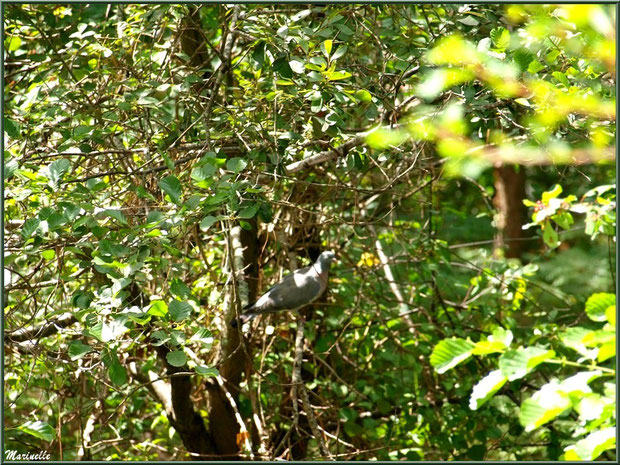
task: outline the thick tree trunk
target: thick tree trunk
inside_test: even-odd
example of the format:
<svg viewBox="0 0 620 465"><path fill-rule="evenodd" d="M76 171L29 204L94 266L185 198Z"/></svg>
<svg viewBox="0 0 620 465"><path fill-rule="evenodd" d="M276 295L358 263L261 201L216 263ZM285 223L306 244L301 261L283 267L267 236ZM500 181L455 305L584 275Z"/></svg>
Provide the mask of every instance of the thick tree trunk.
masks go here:
<svg viewBox="0 0 620 465"><path fill-rule="evenodd" d="M208 402L209 434L216 445L218 452L223 455L238 454L239 448L237 437L240 430L235 414L223 390L220 386L213 384L208 387ZM238 398L239 386L247 362L246 351L240 344L239 329L231 327L227 322L236 314L232 307L225 317L224 326L221 335L222 344L218 358L221 362L219 369L221 375L225 382L225 387L236 402ZM257 271L257 221L251 220L252 230L248 231L237 226L240 231L237 237L239 242L231 241L233 245L240 247L243 257L243 273L239 278L247 282L248 300L252 301L256 299ZM230 460L230 458L222 457L222 459ZM231 305L236 304L233 299ZM239 271L235 269L235 273Z"/></svg>
<svg viewBox="0 0 620 465"><path fill-rule="evenodd" d="M524 244L523 240L525 236L522 227L525 216L523 201L525 194L525 181L524 166L502 165L494 169L495 187L494 204L497 210L496 219L496 231L494 248L497 256L502 254L507 258L521 258Z"/></svg>

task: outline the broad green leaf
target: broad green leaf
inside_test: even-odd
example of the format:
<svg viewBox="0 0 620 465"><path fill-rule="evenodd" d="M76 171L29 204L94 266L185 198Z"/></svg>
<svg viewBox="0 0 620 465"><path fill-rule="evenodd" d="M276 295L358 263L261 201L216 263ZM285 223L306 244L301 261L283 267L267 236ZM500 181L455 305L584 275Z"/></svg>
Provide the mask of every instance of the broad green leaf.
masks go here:
<svg viewBox="0 0 620 465"><path fill-rule="evenodd" d="M170 288L171 293L180 298L186 298L191 294L191 290L189 288L184 282L177 278L176 278L171 281Z"/></svg>
<svg viewBox="0 0 620 465"><path fill-rule="evenodd" d="M128 225L127 220L122 211L115 209L106 209L101 213L116 220L120 223L124 225Z"/></svg>
<svg viewBox="0 0 620 465"><path fill-rule="evenodd" d="M15 139L19 138L20 134L20 128L19 124L10 119L9 119L5 117L3 119L3 126L4 130L9 136L10 137Z"/></svg>
<svg viewBox="0 0 620 465"><path fill-rule="evenodd" d="M543 225L543 239L546 245L551 248L556 248L561 244L558 240L558 235L554 228L547 219Z"/></svg>
<svg viewBox="0 0 620 465"><path fill-rule="evenodd" d="M232 157L234 158L231 158L226 161L226 165L227 169L236 173L241 172L247 166L247 162L242 158L236 157Z"/></svg>
<svg viewBox="0 0 620 465"><path fill-rule="evenodd" d="M69 351L68 349L69 355L71 360L77 360L82 358L86 354L93 350L89 345L85 345L78 341L72 341L69 346Z"/></svg>
<svg viewBox="0 0 620 465"><path fill-rule="evenodd" d="M603 322L607 320L607 309L613 306L615 311L615 295L610 293L595 293L588 298L585 305L585 309L586 313L591 320L598 322Z"/></svg>
<svg viewBox="0 0 620 465"><path fill-rule="evenodd" d="M521 425L525 427L526 432L531 431L548 422L554 419L572 406L571 401L568 394L562 391L560 385L556 382L552 382L545 385L530 398L522 402L519 418Z"/></svg>
<svg viewBox="0 0 620 465"><path fill-rule="evenodd" d="M185 333L181 331L177 330L173 330L171 331L170 332L170 342L171 346L177 346L184 345L187 339L187 337Z"/></svg>
<svg viewBox="0 0 620 465"><path fill-rule="evenodd" d="M181 367L187 363L187 357L185 353L181 350L175 350L177 351L172 351L167 354L166 358L169 364L176 367Z"/></svg>
<svg viewBox="0 0 620 465"><path fill-rule="evenodd" d="M291 60L290 62L289 60L289 65L293 71L294 72L298 74L303 74L305 71L305 65L301 61L295 60Z"/></svg>
<svg viewBox="0 0 620 465"><path fill-rule="evenodd" d="M600 346L598 350L597 358L598 362L602 362L606 360L615 356L616 354L616 343L614 337L614 341L606 343Z"/></svg>
<svg viewBox="0 0 620 465"><path fill-rule="evenodd" d="M494 370L487 375L474 386L470 399L469 408L475 410L485 403L505 384L508 378L501 373L501 370Z"/></svg>
<svg viewBox="0 0 620 465"><path fill-rule="evenodd" d="M11 52L18 50L22 42L21 38L19 36L13 35L6 39L5 40L5 47Z"/></svg>
<svg viewBox="0 0 620 465"><path fill-rule="evenodd" d="M607 450L616 448L616 426L595 431L591 433L586 437L575 444L565 448L565 454L563 459L567 461L594 461L602 453Z"/></svg>
<svg viewBox="0 0 620 465"><path fill-rule="evenodd" d="M475 346L472 342L458 338L454 338L450 339L445 339L439 342L434 348L430 358L430 363L440 375L443 373L466 360L470 357Z"/></svg>
<svg viewBox="0 0 620 465"><path fill-rule="evenodd" d="M472 354L477 355L485 355L493 353L502 352L506 349L506 345L502 342L496 341L490 341L480 341L476 343L475 347L472 351Z"/></svg>
<svg viewBox="0 0 620 465"><path fill-rule="evenodd" d="M340 45L331 57L332 61L336 60L341 57L345 54L347 50L347 46L343 45Z"/></svg>
<svg viewBox="0 0 620 465"><path fill-rule="evenodd" d="M165 316L168 312L169 311L168 307L166 303L160 300L152 301L147 313L154 316L162 317Z"/></svg>
<svg viewBox="0 0 620 465"><path fill-rule="evenodd" d="M506 28L502 27L498 27L491 30L490 35L492 41L495 48L502 51L506 49L510 43L510 32Z"/></svg>
<svg viewBox="0 0 620 465"><path fill-rule="evenodd" d="M349 72L345 71L336 71L332 72L326 72L325 77L330 81L334 81L339 80L346 79L352 76L353 75Z"/></svg>
<svg viewBox="0 0 620 465"><path fill-rule="evenodd" d="M172 300L168 306L169 314L173 321L178 322L182 321L188 317L192 312L193 308L189 303L176 300Z"/></svg>
<svg viewBox="0 0 620 465"><path fill-rule="evenodd" d="M51 163L48 167L49 178L51 182L56 187L62 178L64 174L68 172L71 166L70 161L67 159L62 158Z"/></svg>
<svg viewBox="0 0 620 465"><path fill-rule="evenodd" d="M54 429L46 422L38 421L28 421L17 427L17 429L35 437L46 441L51 442L56 436Z"/></svg>
<svg viewBox="0 0 620 465"><path fill-rule="evenodd" d="M41 254L42 258L49 261L50 260L54 259L56 255L56 253L54 249L49 249L41 252Z"/></svg>
<svg viewBox="0 0 620 465"><path fill-rule="evenodd" d="M258 211L259 207L259 206L255 204L248 207L242 209L238 214L239 218L249 219L254 217Z"/></svg>
<svg viewBox="0 0 620 465"><path fill-rule="evenodd" d="M325 40L321 45L321 50L326 57L327 59L330 56L333 44L333 40Z"/></svg>
<svg viewBox="0 0 620 465"><path fill-rule="evenodd" d="M5 162L3 171L4 173L4 177L5 181L13 177L13 176L18 169L19 165L16 159L11 157L5 150Z"/></svg>
<svg viewBox="0 0 620 465"><path fill-rule="evenodd" d="M217 169L217 167L209 163L205 163L200 166L196 167L192 170L191 175L190 175L192 179L198 182L206 180L211 179L215 173Z"/></svg>
<svg viewBox="0 0 620 465"><path fill-rule="evenodd" d="M360 100L366 102L370 102L372 101L372 97L371 93L364 89L359 89L361 90L356 91L355 96Z"/></svg>
<svg viewBox="0 0 620 465"><path fill-rule="evenodd" d="M211 367L207 367L197 366L195 369L196 373L202 376L209 376L216 377L219 375L219 371L215 368Z"/></svg>
<svg viewBox="0 0 620 465"><path fill-rule="evenodd" d="M457 19L457 21L463 24L470 26L477 26L479 23L478 19L477 21L473 16L468 15L461 18Z"/></svg>
<svg viewBox="0 0 620 465"><path fill-rule="evenodd" d="M548 205L550 200L553 198L557 198L562 192L562 187L558 184L557 183L551 191L549 191L543 192L541 200L546 205Z"/></svg>
<svg viewBox="0 0 620 465"><path fill-rule="evenodd" d="M200 224L200 229L203 231L207 231L217 220L217 218L213 216L209 215L204 218L203 219Z"/></svg>
<svg viewBox="0 0 620 465"><path fill-rule="evenodd" d="M561 381L558 389L569 395L577 395L581 396L592 392L592 391L588 384L602 375L601 370L595 370L593 371L581 372L574 375Z"/></svg>
<svg viewBox="0 0 620 465"><path fill-rule="evenodd" d="M37 218L28 218L24 223L20 232L23 239L27 239L32 236L32 234L36 231L40 224L40 220Z"/></svg>
<svg viewBox="0 0 620 465"><path fill-rule="evenodd" d="M209 346L215 341L211 332L205 328L201 328L189 339L193 341L198 341Z"/></svg>
<svg viewBox="0 0 620 465"><path fill-rule="evenodd" d="M538 347L528 347L526 348L509 350L502 355L499 360L499 367L503 375L507 377L511 381L521 378L532 371L538 365L546 360L551 359L555 354L555 351Z"/></svg>
<svg viewBox="0 0 620 465"><path fill-rule="evenodd" d="M166 193L175 204L179 204L181 198L182 192L182 187L180 182L177 177L173 175L169 175L162 179L158 182L158 186Z"/></svg>
<svg viewBox="0 0 620 465"><path fill-rule="evenodd" d="M106 349L102 354L102 360L104 364L108 370L108 375L113 384L120 386L126 384L127 380L127 374L124 366L120 362L115 351Z"/></svg>
<svg viewBox="0 0 620 465"><path fill-rule="evenodd" d="M558 335L563 344L570 348L591 359L595 358L597 354L596 349L588 349L584 342L592 330L581 327L573 327L567 329Z"/></svg>
<svg viewBox="0 0 620 465"><path fill-rule="evenodd" d="M153 338L158 340L153 343L156 346L160 346L167 342L171 340L171 339L170 335L166 332L162 330L155 330L151 335L152 339Z"/></svg>

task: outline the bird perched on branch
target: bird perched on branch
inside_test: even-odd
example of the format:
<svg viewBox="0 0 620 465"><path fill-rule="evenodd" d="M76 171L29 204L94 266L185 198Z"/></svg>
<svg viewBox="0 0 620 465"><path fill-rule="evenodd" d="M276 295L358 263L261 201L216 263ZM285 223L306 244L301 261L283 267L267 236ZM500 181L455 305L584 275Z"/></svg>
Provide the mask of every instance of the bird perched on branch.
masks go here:
<svg viewBox="0 0 620 465"><path fill-rule="evenodd" d="M322 295L327 286L329 267L336 257L332 251L325 251L320 254L315 263L311 265L297 270L286 276L279 282L272 287L255 302L244 307L241 315L230 322L233 327L244 324L259 315L265 313L270 313L287 310L294 310L299 309L311 303Z"/></svg>

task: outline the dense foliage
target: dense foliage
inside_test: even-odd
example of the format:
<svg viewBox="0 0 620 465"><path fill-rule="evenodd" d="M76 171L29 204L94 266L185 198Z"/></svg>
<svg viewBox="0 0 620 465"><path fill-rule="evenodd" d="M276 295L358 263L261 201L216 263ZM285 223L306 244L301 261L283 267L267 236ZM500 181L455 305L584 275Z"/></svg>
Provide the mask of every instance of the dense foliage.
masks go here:
<svg viewBox="0 0 620 465"><path fill-rule="evenodd" d="M389 460L615 460L616 382L615 11L611 5L156 5L92 4L4 6L4 371L5 451L21 454L49 453L54 460L286 459ZM326 295L305 309L259 317L243 330L227 324L239 310L289 271L312 262L323 249L337 252Z"/></svg>

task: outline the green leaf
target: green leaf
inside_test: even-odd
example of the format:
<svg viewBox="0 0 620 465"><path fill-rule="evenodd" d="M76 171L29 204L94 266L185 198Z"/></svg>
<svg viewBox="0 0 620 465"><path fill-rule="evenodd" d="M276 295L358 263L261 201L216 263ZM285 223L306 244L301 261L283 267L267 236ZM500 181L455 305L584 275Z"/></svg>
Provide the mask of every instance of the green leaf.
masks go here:
<svg viewBox="0 0 620 465"><path fill-rule="evenodd" d="M331 57L332 61L336 60L341 57L345 54L347 50L347 46L344 45L340 45Z"/></svg>
<svg viewBox="0 0 620 465"><path fill-rule="evenodd" d="M17 429L22 431L37 438L50 442L54 439L56 435L54 430L48 423L40 421L28 421L17 427Z"/></svg>
<svg viewBox="0 0 620 465"><path fill-rule="evenodd" d="M451 339L445 339L439 342L434 348L430 358L430 363L440 375L441 374L452 368L470 357L475 346L472 342L458 338L453 338Z"/></svg>
<svg viewBox="0 0 620 465"><path fill-rule="evenodd" d="M461 23L470 26L477 26L480 22L473 17L469 15L462 18L456 19Z"/></svg>
<svg viewBox="0 0 620 465"><path fill-rule="evenodd" d="M196 366L195 370L198 375L209 377L216 377L219 375L219 371L215 368L211 367Z"/></svg>
<svg viewBox="0 0 620 465"><path fill-rule="evenodd" d="M472 392L469 405L470 409L475 410L485 403L505 384L508 378L502 374L501 369L492 371L475 385Z"/></svg>
<svg viewBox="0 0 620 465"><path fill-rule="evenodd" d="M182 193L182 187L180 182L177 177L173 175L169 175L162 179L158 182L158 186L166 193L175 204L179 204Z"/></svg>
<svg viewBox="0 0 620 465"><path fill-rule="evenodd" d="M172 300L168 307L170 315L173 321L178 322L182 321L189 316L192 312L193 308L189 303L176 300Z"/></svg>
<svg viewBox="0 0 620 465"><path fill-rule="evenodd" d="M372 101L372 97L371 93L366 90L362 89L361 89L357 91L356 90L355 96L360 100L366 102L370 102Z"/></svg>
<svg viewBox="0 0 620 465"><path fill-rule="evenodd" d="M554 228L547 219L543 224L543 239L546 245L552 249L556 248L561 244L558 240L558 235Z"/></svg>
<svg viewBox="0 0 620 465"><path fill-rule="evenodd" d="M185 353L181 350L175 350L177 351L172 351L167 354L166 358L169 364L176 367L181 367L187 363L187 357Z"/></svg>
<svg viewBox="0 0 620 465"><path fill-rule="evenodd" d="M596 349L592 350L587 348L584 341L586 341L587 336L593 331L582 327L572 327L559 334L560 339L564 345L591 359L596 358Z"/></svg>
<svg viewBox="0 0 620 465"><path fill-rule="evenodd" d="M555 356L555 351L538 347L528 347L521 349L513 349L506 352L499 358L499 367L503 375L511 381L521 378L532 371L535 367L546 360L550 359Z"/></svg>
<svg viewBox="0 0 620 465"><path fill-rule="evenodd" d="M206 163L202 165L194 168L191 173L191 178L196 181L199 182L206 180L211 179L215 173L217 169L217 167L211 164Z"/></svg>
<svg viewBox="0 0 620 465"><path fill-rule="evenodd" d="M262 40L256 44L252 53L252 58L261 66L263 65L265 57L265 44Z"/></svg>
<svg viewBox="0 0 620 465"><path fill-rule="evenodd" d="M162 317L165 316L168 312L168 307L166 303L160 300L152 301L147 313L154 316Z"/></svg>
<svg viewBox="0 0 620 465"><path fill-rule="evenodd" d="M4 130L9 136L10 137L15 139L19 138L20 134L20 128L19 124L18 124L12 120L5 117L3 117L3 126Z"/></svg>
<svg viewBox="0 0 620 465"><path fill-rule="evenodd" d="M557 417L565 411L570 408L572 404L568 394L562 391L561 387L556 381L545 385L530 398L522 402L519 418L521 425L525 427L526 433L533 430Z"/></svg>
<svg viewBox="0 0 620 465"><path fill-rule="evenodd" d="M218 219L214 216L208 215L201 221L200 225L200 229L203 231L207 231Z"/></svg>
<svg viewBox="0 0 620 465"><path fill-rule="evenodd" d="M510 43L510 33L505 27L499 27L491 30L490 35L492 41L495 48L502 51L506 49Z"/></svg>
<svg viewBox="0 0 620 465"><path fill-rule="evenodd" d="M20 45L21 45L22 41L20 37L15 35L12 35L12 36L6 39L5 42L5 46L9 51L13 52L19 49Z"/></svg>
<svg viewBox="0 0 620 465"><path fill-rule="evenodd" d="M40 224L40 220L37 218L28 218L24 223L21 229L20 233L23 239L27 239L32 236L32 234L36 231Z"/></svg>
<svg viewBox="0 0 620 465"><path fill-rule="evenodd" d="M614 304L613 306L609 306L605 311L605 315L607 319L607 320L612 326L616 326L616 307Z"/></svg>
<svg viewBox="0 0 620 465"><path fill-rule="evenodd" d="M51 163L48 167L49 179L54 186L57 186L59 182L62 178L66 172L68 172L71 166L69 159L62 158Z"/></svg>
<svg viewBox="0 0 620 465"><path fill-rule="evenodd" d="M116 220L120 223L124 225L128 225L127 220L122 211L115 209L106 209L101 213Z"/></svg>
<svg viewBox="0 0 620 465"><path fill-rule="evenodd" d="M49 249L41 252L41 254L42 258L48 261L54 259L56 255L56 253L54 249Z"/></svg>
<svg viewBox="0 0 620 465"><path fill-rule="evenodd" d="M352 76L353 75L349 72L345 71L337 71L333 72L328 72L325 74L328 81L334 81L339 80L346 79Z"/></svg>
<svg viewBox="0 0 620 465"><path fill-rule="evenodd" d="M591 433L586 437L575 444L564 449L565 453L563 459L567 461L593 461L605 451L616 447L616 427L609 427Z"/></svg>
<svg viewBox="0 0 620 465"><path fill-rule="evenodd" d="M567 77L564 73L557 71L556 71L552 73L552 76L556 79L567 88L570 88L570 82L569 82Z"/></svg>
<svg viewBox="0 0 620 465"><path fill-rule="evenodd" d="M242 209L237 215L241 218L248 219L253 218L256 214L259 208L259 206L255 204L248 207Z"/></svg>
<svg viewBox="0 0 620 465"><path fill-rule="evenodd" d="M607 321L607 309L612 306L615 308L615 295L610 293L595 293L588 298L585 305L585 311L589 318L594 321L599 322Z"/></svg>
<svg viewBox="0 0 620 465"><path fill-rule="evenodd" d="M104 364L108 369L108 375L113 384L120 386L126 384L127 380L127 374L125 368L119 361L117 355L115 351L106 349L102 354L102 360Z"/></svg>
<svg viewBox="0 0 620 465"><path fill-rule="evenodd" d="M231 158L226 161L226 165L227 169L236 173L237 173L243 170L247 166L247 162L242 158L236 157L232 157L234 158Z"/></svg>
<svg viewBox="0 0 620 465"><path fill-rule="evenodd" d="M566 230L570 229L570 226L575 222L571 214L565 211L559 211L558 213L552 216L552 219L561 227Z"/></svg>
<svg viewBox="0 0 620 465"><path fill-rule="evenodd" d="M548 205L550 200L553 198L557 198L562 192L562 187L558 184L557 183L551 191L549 191L543 192L541 200L546 205Z"/></svg>
<svg viewBox="0 0 620 465"><path fill-rule="evenodd" d="M191 290L189 288L184 282L177 278L176 278L171 281L170 288L171 293L180 298L186 298L191 294Z"/></svg>
<svg viewBox="0 0 620 465"><path fill-rule="evenodd" d="M535 74L544 69L545 67L543 64L536 60L534 60L529 63L527 70L529 74Z"/></svg>
<svg viewBox="0 0 620 465"><path fill-rule="evenodd" d="M152 339L153 338L158 340L153 344L156 346L160 346L167 342L171 339L170 335L166 332L162 330L156 330L158 331L154 331L151 335Z"/></svg>
<svg viewBox="0 0 620 465"><path fill-rule="evenodd" d="M296 60L292 60L288 62L290 67L291 67L292 71L298 74L303 74L305 71L305 64L300 61Z"/></svg>
<svg viewBox="0 0 620 465"><path fill-rule="evenodd" d="M3 171L4 173L4 177L5 181L11 178L19 168L18 162L15 158L11 158L9 154L5 150L5 162Z"/></svg>
<svg viewBox="0 0 620 465"><path fill-rule="evenodd" d="M213 336L211 332L205 328L201 328L189 339L193 341L198 341L208 346L211 346L214 340Z"/></svg>
<svg viewBox="0 0 620 465"><path fill-rule="evenodd" d="M321 45L321 50L326 57L327 59L330 56L333 44L333 40L325 40Z"/></svg>
<svg viewBox="0 0 620 465"><path fill-rule="evenodd" d="M70 343L68 351L71 360L77 360L82 358L86 354L93 350L89 345L85 345L78 341L74 341Z"/></svg>

